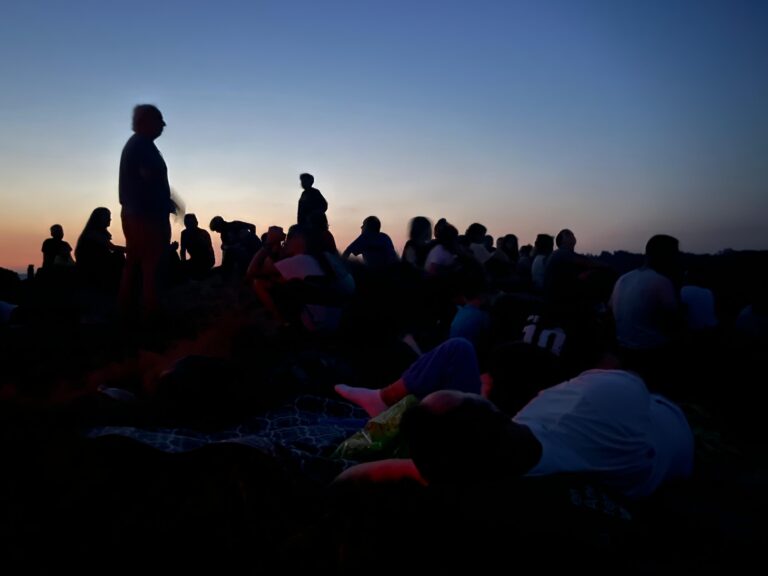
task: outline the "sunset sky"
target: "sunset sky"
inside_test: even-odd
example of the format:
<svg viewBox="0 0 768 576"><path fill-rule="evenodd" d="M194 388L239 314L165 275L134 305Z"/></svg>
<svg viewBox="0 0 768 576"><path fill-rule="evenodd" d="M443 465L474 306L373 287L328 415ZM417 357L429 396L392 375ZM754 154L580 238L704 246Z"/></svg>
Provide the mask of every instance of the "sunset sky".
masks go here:
<svg viewBox="0 0 768 576"><path fill-rule="evenodd" d="M163 1L3 0L0 10L0 266L19 270L42 261L40 248L51 224L61 223L72 247L93 207L112 209L114 241L122 242L116 186L120 152L130 133L130 114L135 103L154 103L163 111L168 128L156 142L168 163L171 186L204 225L215 215L254 222L260 234L271 224L290 225L295 219L300 172L310 171L329 203L328 218L340 249L354 238L364 217L375 213L400 250L411 216L445 217L462 231L472 222L483 222L494 236L515 232L523 243L532 243L537 233L572 228L578 240L577 251L641 250L650 235L663 232L678 236L685 251L701 253L726 249L768 249L768 1L532 0Z"/></svg>

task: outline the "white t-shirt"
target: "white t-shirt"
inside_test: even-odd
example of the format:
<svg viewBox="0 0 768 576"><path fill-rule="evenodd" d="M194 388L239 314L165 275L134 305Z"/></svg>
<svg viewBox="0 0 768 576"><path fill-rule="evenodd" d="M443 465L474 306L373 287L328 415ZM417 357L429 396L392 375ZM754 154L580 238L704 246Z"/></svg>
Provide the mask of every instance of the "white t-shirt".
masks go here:
<svg viewBox="0 0 768 576"><path fill-rule="evenodd" d="M674 286L670 279L649 268L643 267L624 274L616 282L610 300L610 305L615 321L617 342L622 346L630 349L643 350L661 348L670 341L670 322L679 305Z"/></svg>
<svg viewBox="0 0 768 576"><path fill-rule="evenodd" d="M713 292L707 288L691 285L682 286L681 293L681 302L685 306L686 324L689 330L701 330L711 328L715 328L718 324L715 308L715 300Z"/></svg>
<svg viewBox="0 0 768 576"><path fill-rule="evenodd" d="M341 309L335 306L320 304L305 304L302 308L301 319L306 328L312 332L336 329L341 319ZM305 254L300 254L276 261L275 266L286 280L297 279L302 280L309 276L324 276L325 273L315 258ZM351 291L354 292L354 279L345 271L347 277L340 279L339 285L341 290L347 288L347 282L352 282ZM332 261L332 266L336 265Z"/></svg>
<svg viewBox="0 0 768 576"><path fill-rule="evenodd" d="M546 264L547 264L548 256L540 254L534 258L531 268L531 275L533 286L539 290L543 290L544 284Z"/></svg>
<svg viewBox="0 0 768 576"><path fill-rule="evenodd" d="M438 269L452 266L456 258L456 255L452 253L440 244L436 244L430 251L426 259L424 267L428 272L434 264Z"/></svg>
<svg viewBox="0 0 768 576"><path fill-rule="evenodd" d="M303 279L308 276L323 276L324 272L315 258L306 254L299 254L276 261L275 266L284 278L288 280L295 279Z"/></svg>
<svg viewBox="0 0 768 576"><path fill-rule="evenodd" d="M489 252L485 245L480 243L473 243L468 246L473 255L476 260L483 264L491 258L492 254L493 253Z"/></svg>
<svg viewBox="0 0 768 576"><path fill-rule="evenodd" d="M620 370L589 370L574 378L541 392L512 419L516 422L529 427L542 446L543 452L540 461L527 475L535 476L571 472L591 473L608 486L630 497L649 496L663 481L676 477L685 477L690 474L693 460L693 435L681 410L665 398L649 393L642 379L635 374Z"/></svg>

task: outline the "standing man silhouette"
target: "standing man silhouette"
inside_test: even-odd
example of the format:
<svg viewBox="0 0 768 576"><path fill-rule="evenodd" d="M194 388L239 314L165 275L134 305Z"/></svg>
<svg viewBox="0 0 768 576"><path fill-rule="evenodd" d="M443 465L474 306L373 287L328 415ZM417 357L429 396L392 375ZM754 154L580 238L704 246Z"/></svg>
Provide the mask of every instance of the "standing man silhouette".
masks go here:
<svg viewBox="0 0 768 576"><path fill-rule="evenodd" d="M119 199L122 206L121 219L126 242L126 258L120 290L120 306L123 313L129 313L132 306L136 282L140 276L142 282L141 311L144 319L155 315L159 308L160 277L167 257L171 234L169 216L176 209L171 197L166 164L154 142L162 133L166 124L158 108L149 104L141 104L134 107L132 126L134 133L128 140L122 151L119 175Z"/></svg>
<svg viewBox="0 0 768 576"><path fill-rule="evenodd" d="M319 190L313 187L314 181L314 177L308 173L301 173L300 180L303 191L300 197L298 205L297 223L305 230L312 229L314 221L316 223L316 214L323 214L327 211L328 203Z"/></svg>

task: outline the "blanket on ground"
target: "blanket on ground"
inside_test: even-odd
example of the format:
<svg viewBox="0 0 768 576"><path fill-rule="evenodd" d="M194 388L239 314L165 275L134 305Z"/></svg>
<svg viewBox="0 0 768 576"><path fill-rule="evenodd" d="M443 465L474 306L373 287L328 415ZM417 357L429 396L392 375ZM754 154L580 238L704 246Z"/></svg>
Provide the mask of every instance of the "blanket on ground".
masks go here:
<svg viewBox="0 0 768 576"><path fill-rule="evenodd" d="M276 458L292 470L318 482L327 482L356 461L331 456L340 443L363 427L369 419L363 410L346 401L310 395L302 395L280 408L252 418L236 426L212 433L180 428L141 428L125 426L105 426L92 428L85 433L87 437L94 438L111 435L117 435L130 438L165 452L176 453L190 451L213 443L236 443L246 445Z"/></svg>

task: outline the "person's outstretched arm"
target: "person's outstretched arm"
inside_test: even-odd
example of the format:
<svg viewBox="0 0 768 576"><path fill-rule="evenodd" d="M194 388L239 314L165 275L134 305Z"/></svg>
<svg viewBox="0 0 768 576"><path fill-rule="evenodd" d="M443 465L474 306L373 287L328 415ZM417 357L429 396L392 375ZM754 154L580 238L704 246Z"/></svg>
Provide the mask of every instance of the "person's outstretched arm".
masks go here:
<svg viewBox="0 0 768 576"><path fill-rule="evenodd" d="M385 459L377 461L358 464L345 470L334 479L333 484L347 483L392 482L407 480L412 480L424 486L428 484L411 459Z"/></svg>

